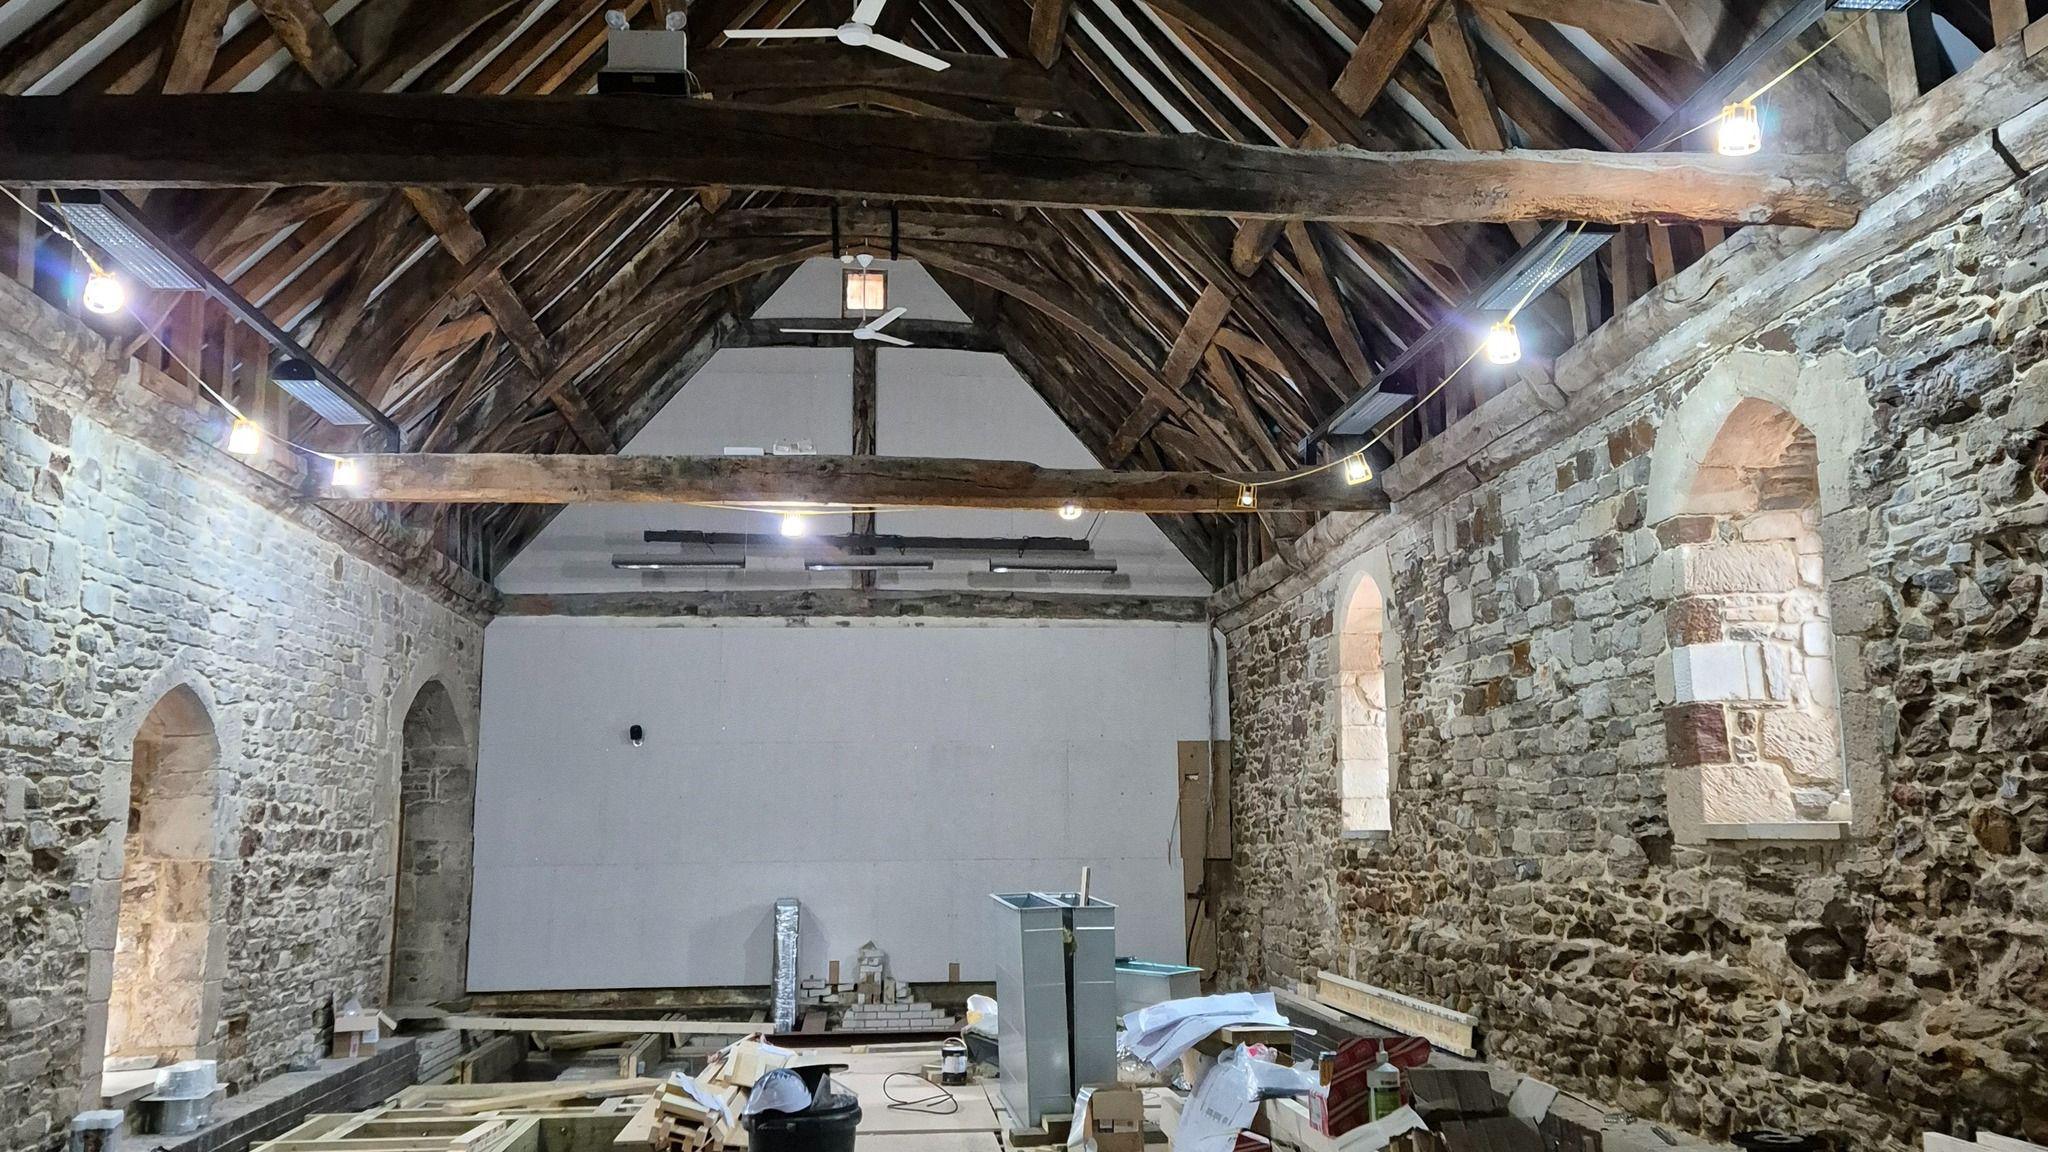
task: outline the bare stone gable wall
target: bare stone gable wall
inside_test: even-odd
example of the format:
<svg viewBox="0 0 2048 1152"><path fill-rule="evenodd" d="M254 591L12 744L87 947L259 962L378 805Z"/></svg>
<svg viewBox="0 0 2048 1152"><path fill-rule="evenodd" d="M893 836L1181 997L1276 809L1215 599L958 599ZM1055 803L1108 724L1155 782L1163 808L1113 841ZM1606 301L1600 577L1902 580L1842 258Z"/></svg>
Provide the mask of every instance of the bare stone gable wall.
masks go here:
<svg viewBox="0 0 2048 1152"><path fill-rule="evenodd" d="M1419 515L1401 508L1328 547L1320 565L1221 608L1230 646L1235 880L1221 899L1219 944L1224 985L1290 984L1324 968L1479 1014L1492 1055L1561 1084L1713 1136L1760 1125L1834 1132L1853 1147L1918 1147L1920 1129L1985 1129L2048 1140L2048 493L2048 174L2037 173L1960 212L1950 224L1850 269L1787 316L1646 377L1637 399ZM1688 643L1670 568L1684 532L1658 531L1718 419L1747 395L1786 406L1819 440L1822 545L1852 813L1827 839L1715 839L1700 817L1694 734L1669 727L1672 648ZM1391 573L1386 625L1402 644L1391 836L1340 839L1337 634L1353 569L1370 562Z"/></svg>
<svg viewBox="0 0 2048 1152"><path fill-rule="evenodd" d="M165 1032L198 1032L198 1051L222 1059L222 1077L238 1086L310 1060L324 1049L323 1014L328 994L382 1001L390 937L401 731L407 707L424 681L443 680L473 741L483 620L450 594L431 594L385 569L390 558L350 541L347 526L291 505L289 495L199 439L205 431L119 371L104 342L7 281L0 281L0 1150L60 1148L70 1115L95 1103L118 927L125 832L129 829L131 750L152 706L172 692L190 702L176 723L218 742L217 767L157 802L185 806L199 825L178 838L206 882L177 897L182 914L212 924L206 948L180 950L179 986L206 992L141 1001L178 1017ZM160 880L142 873L130 897L147 899Z"/></svg>

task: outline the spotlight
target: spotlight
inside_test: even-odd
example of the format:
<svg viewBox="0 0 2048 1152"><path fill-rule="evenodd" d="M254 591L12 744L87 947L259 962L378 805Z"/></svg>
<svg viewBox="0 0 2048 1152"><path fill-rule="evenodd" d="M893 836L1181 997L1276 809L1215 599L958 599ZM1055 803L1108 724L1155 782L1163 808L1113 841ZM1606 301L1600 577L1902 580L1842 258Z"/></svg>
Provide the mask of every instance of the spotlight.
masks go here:
<svg viewBox="0 0 2048 1152"><path fill-rule="evenodd" d="M361 480L359 465L354 459L346 457L336 457L332 463L330 482L333 486L352 488L360 484Z"/></svg>
<svg viewBox="0 0 2048 1152"><path fill-rule="evenodd" d="M808 526L806 518L803 514L795 513L787 513L782 516L780 523L780 534L785 537L800 537L806 535L808 531Z"/></svg>
<svg viewBox="0 0 2048 1152"><path fill-rule="evenodd" d="M1241 486L1237 499L1237 506L1244 509L1254 509L1257 505L1257 496L1256 489L1250 486Z"/></svg>
<svg viewBox="0 0 2048 1152"><path fill-rule="evenodd" d="M1343 469L1346 484L1356 485L1370 481L1374 475L1362 452L1352 456L1346 460Z"/></svg>
<svg viewBox="0 0 2048 1152"><path fill-rule="evenodd" d="M259 425L244 417L235 417L228 435L226 447L230 453L247 456L257 454L262 446L262 433Z"/></svg>
<svg viewBox="0 0 2048 1152"><path fill-rule="evenodd" d="M1069 501L1061 505L1058 510L1058 515L1062 520L1071 521L1081 518L1086 510L1077 502Z"/></svg>
<svg viewBox="0 0 2048 1152"><path fill-rule="evenodd" d="M1489 362L1500 365L1514 364L1521 359L1522 351L1519 337L1512 322L1507 319L1494 324L1488 331L1484 345L1485 355Z"/></svg>
<svg viewBox="0 0 2048 1152"><path fill-rule="evenodd" d="M120 312L127 304L127 291L121 280L113 274L102 269L94 269L89 275L80 295L80 303L90 312L101 315L110 315Z"/></svg>
<svg viewBox="0 0 2048 1152"><path fill-rule="evenodd" d="M1762 145L1761 129L1757 110L1753 102L1745 100L1725 107L1721 115L1717 132L1717 151L1724 156L1742 156L1757 153Z"/></svg>

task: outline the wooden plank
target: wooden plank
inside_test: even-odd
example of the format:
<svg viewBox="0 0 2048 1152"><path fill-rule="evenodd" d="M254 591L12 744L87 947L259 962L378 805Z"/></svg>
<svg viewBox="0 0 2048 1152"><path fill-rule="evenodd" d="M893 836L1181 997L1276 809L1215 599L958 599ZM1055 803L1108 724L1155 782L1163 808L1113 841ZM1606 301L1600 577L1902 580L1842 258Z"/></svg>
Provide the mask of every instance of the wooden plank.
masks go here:
<svg viewBox="0 0 2048 1152"><path fill-rule="evenodd" d="M2022 52L2029 58L2048 52L2048 16L2044 16L2025 27L2022 37Z"/></svg>
<svg viewBox="0 0 2048 1152"><path fill-rule="evenodd" d="M1028 47L1033 58L1042 66L1049 69L1057 61L1064 38L1072 0L1034 0L1028 37Z"/></svg>
<svg viewBox="0 0 2048 1152"><path fill-rule="evenodd" d="M296 62L322 87L333 87L355 69L354 60L340 44L332 27L324 15L308 0L254 0L255 7Z"/></svg>
<svg viewBox="0 0 2048 1152"><path fill-rule="evenodd" d="M1897 112L1916 102L1925 91L1938 82L1941 50L1934 31L1930 4L1916 3L1903 12L1890 14L1875 22L1886 87L1893 111Z"/></svg>
<svg viewBox="0 0 2048 1152"><path fill-rule="evenodd" d="M1303 151L1232 144L1193 135L1160 135L849 112L814 112L637 96L561 97L545 100L342 92L265 92L174 97L67 96L0 100L0 182L107 187L188 187L330 184L357 186L627 187L680 184L1066 208L1404 223L1577 219L1611 223L1678 219L1839 227L1853 223L1861 205L1838 156L1761 155L1733 159L1702 153L1617 154L1580 151Z"/></svg>
<svg viewBox="0 0 2048 1152"><path fill-rule="evenodd" d="M544 1088L500 1096L447 1102L442 1106L445 1111L457 1114L472 1114L508 1109L525 1108L587 1098L642 1093L657 1087L662 1083L661 1078L647 1077L556 1083Z"/></svg>
<svg viewBox="0 0 2048 1152"><path fill-rule="evenodd" d="M222 32L230 7L226 0L181 0L174 29L171 53L163 84L163 92L167 94L193 93L201 90L210 75L215 57L220 48Z"/></svg>
<svg viewBox="0 0 2048 1152"><path fill-rule="evenodd" d="M1435 1045L1462 1056L1476 1057L1479 1022L1477 1017L1323 971L1318 974L1317 997L1325 1003L1368 1021L1428 1040Z"/></svg>
<svg viewBox="0 0 2048 1152"><path fill-rule="evenodd" d="M1204 289L1181 329L1160 370L1160 376L1168 386L1177 389L1186 383L1219 328L1231 311L1232 301L1227 293L1213 285Z"/></svg>
<svg viewBox="0 0 2048 1152"><path fill-rule="evenodd" d="M1423 33L1441 0L1386 0L1366 28L1333 89L1338 99L1355 114L1364 115L1382 92L1398 67Z"/></svg>
<svg viewBox="0 0 2048 1152"><path fill-rule="evenodd" d="M1363 511L1384 509L1388 499L1377 486L1352 486L1325 474L1241 473L1243 483L1260 484L1255 508L1240 507L1241 482L1205 472L1117 472L1089 469L1051 469L1020 461L908 457L807 456L719 457L483 453L356 455L360 482L342 489L324 482L311 494L323 500L449 503L761 503L790 502L1052 510L1074 501L1091 510L1124 512ZM601 1019L567 1031L628 1030ZM649 1022L663 1031L688 1030L670 1022Z"/></svg>
<svg viewBox="0 0 2048 1152"><path fill-rule="evenodd" d="M439 1020L440 1027L476 1031L515 1032L591 1032L602 1031L626 1034L657 1033L684 1035L751 1035L760 1031L758 1026L742 1022L538 1017L505 1017L468 1014L453 1014Z"/></svg>
<svg viewBox="0 0 2048 1152"><path fill-rule="evenodd" d="M1598 36L1654 49L1679 58L1689 57L1692 53L1675 16L1660 4L1636 0L1476 0L1477 4L1513 14L1579 27Z"/></svg>

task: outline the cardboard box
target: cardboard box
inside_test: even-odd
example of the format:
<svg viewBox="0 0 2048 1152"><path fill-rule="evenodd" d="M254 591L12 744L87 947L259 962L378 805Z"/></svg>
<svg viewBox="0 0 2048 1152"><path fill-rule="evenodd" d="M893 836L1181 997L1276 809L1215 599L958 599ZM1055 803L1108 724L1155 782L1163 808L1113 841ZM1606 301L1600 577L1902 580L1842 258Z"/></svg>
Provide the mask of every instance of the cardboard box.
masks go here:
<svg viewBox="0 0 2048 1152"><path fill-rule="evenodd" d="M1135 1088L1115 1087L1097 1087L1090 1093L1089 1110L1090 1135L1098 1152L1144 1152L1144 1102L1142 1092Z"/></svg>
<svg viewBox="0 0 2048 1152"><path fill-rule="evenodd" d="M331 1054L334 1058L354 1058L370 1056L376 1052L382 1033L380 1017L376 1012L367 1010L353 1013L343 1012L335 1014Z"/></svg>

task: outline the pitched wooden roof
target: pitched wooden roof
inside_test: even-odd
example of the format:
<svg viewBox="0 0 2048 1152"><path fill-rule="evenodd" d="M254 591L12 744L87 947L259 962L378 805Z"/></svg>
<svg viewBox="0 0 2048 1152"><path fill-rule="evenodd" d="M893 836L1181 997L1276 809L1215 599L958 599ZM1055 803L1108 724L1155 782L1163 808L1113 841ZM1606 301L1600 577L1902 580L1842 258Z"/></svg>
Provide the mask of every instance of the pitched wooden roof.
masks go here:
<svg viewBox="0 0 2048 1152"><path fill-rule="evenodd" d="M834 43L747 45L722 36L725 28L835 25L853 0L697 0L688 13L695 76L711 98L794 109L856 108L922 118L1071 125L1307 149L1631 149L1793 2L1776 0L889 0L879 29L953 63L940 73ZM801 192L697 187L589 189L293 187L155 190L144 210L399 424L408 450L537 452L611 450L631 437L803 259L832 251L833 199ZM840 200L838 226L847 247L887 245L892 207L904 256L921 260L1107 467L1249 470L1292 469L1327 418L1370 388L1391 398L1386 457L1409 451L1505 385L1503 372L1471 372L1423 405L1409 403L1462 354L1419 356L1389 379L1381 373L1540 233L1534 222L1421 224L1273 220L1084 209ZM0 94L336 90L544 96L590 93L603 60L607 10L652 28L680 4L670 0L16 0L0 5ZM1912 95L2025 19L2025 0L1936 0L1851 33L1773 93L1775 147L1836 153ZM1532 372L1629 301L1726 238L1718 223L1631 224L1597 257L1533 301L1520 320ZM1304 513L1169 517L1160 522L1204 571L1227 577L1308 526ZM228 377L262 353L194 296L162 297L171 340ZM544 510L503 506L457 520L509 555L544 522ZM296 410L293 436L340 450L352 435ZM1771 62L1781 68L1855 15L1825 16Z"/></svg>

